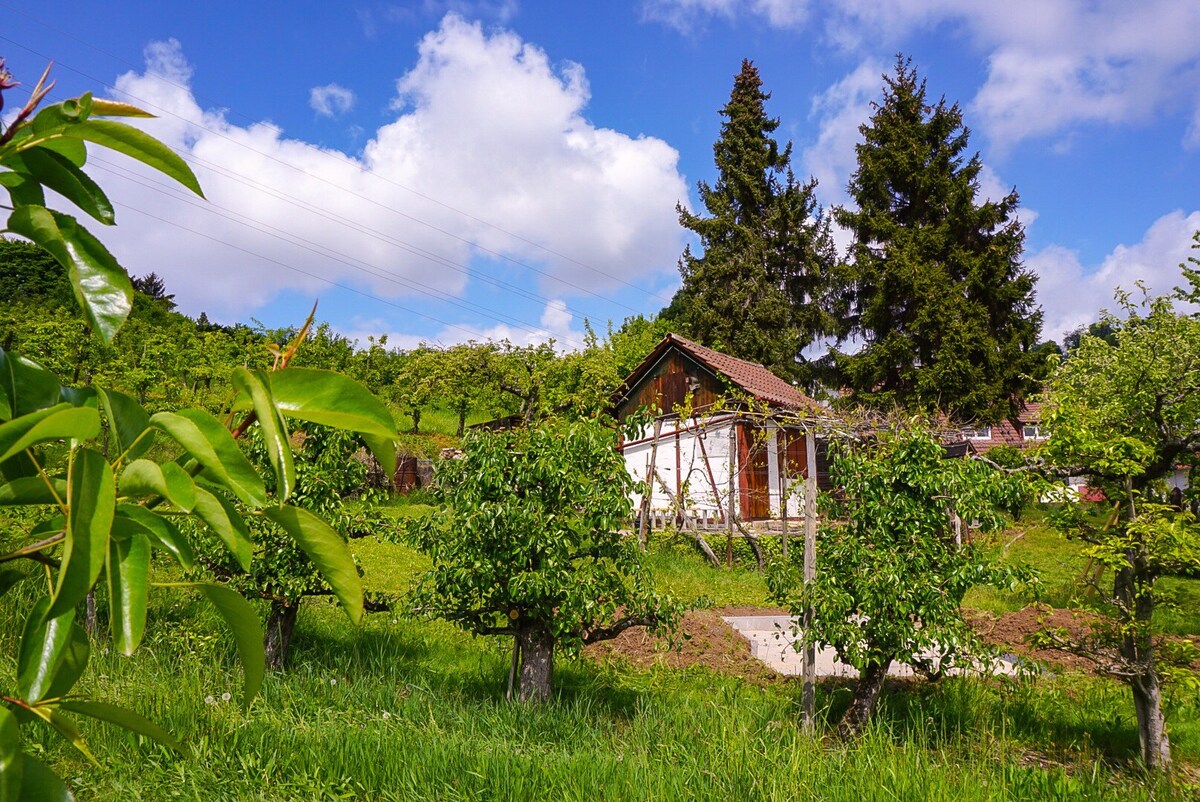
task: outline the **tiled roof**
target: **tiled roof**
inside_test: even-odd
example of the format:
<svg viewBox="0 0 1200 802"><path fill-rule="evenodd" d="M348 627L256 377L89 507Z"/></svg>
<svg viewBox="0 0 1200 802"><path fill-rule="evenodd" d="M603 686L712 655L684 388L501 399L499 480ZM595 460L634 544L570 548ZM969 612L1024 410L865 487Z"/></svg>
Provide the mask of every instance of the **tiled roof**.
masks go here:
<svg viewBox="0 0 1200 802"><path fill-rule="evenodd" d="M819 405L812 399L762 365L733 357L706 347L673 333L667 335L666 341L675 345L715 373L725 377L732 383L756 399L791 409L805 409L820 410Z"/></svg>

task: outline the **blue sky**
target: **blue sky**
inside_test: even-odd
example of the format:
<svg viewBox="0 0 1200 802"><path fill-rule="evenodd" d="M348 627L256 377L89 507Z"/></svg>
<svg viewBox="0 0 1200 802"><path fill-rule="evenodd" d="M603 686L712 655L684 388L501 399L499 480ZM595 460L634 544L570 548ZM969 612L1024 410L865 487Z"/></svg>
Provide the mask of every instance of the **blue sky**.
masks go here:
<svg viewBox="0 0 1200 802"><path fill-rule="evenodd" d="M1028 265L1037 272L1048 338L1093 319L1118 285L1170 290L1200 219L1200 4L1173 0L1010 0L1004 4L941 0L653 0L575 3L516 0L314 3L208 3L58 2L31 6L1 1L0 53L24 87L9 94L9 115L52 57L58 98L85 92L123 97L159 114L144 126L191 160L210 202L196 204L160 178L118 157L97 152L91 167L117 204L119 226L101 234L131 272L162 274L187 313L225 321L257 319L271 326L299 323L316 297L322 317L353 338L386 333L396 346L505 336L522 343L552 336L567 348L579 344L584 316L597 326L663 307L679 283L675 262L688 239L677 223L675 203L695 206L695 181L714 179L711 149L734 76L745 57L759 66L799 176L817 176L823 205L844 203L858 132L898 51L911 56L933 94L960 103L986 168L979 189L993 198L1015 186L1021 195Z"/></svg>

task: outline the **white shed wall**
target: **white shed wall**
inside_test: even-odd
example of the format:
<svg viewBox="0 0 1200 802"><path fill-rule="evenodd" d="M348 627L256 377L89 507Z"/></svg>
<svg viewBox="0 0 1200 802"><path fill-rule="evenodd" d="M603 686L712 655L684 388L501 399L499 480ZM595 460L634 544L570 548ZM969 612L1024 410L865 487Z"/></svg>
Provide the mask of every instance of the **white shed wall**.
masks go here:
<svg viewBox="0 0 1200 802"><path fill-rule="evenodd" d="M670 512L674 510L673 495L679 491L684 498L686 509L715 518L718 510L727 511L730 471L734 472L734 510L740 507L736 439L731 439L733 418L718 417L697 422L664 418L655 456L655 472L661 481L655 480L650 502L650 511ZM767 437L770 503L772 516L779 515L781 491L788 499L788 513L792 518L802 514L804 482L800 476L789 476L787 488L781 486L778 428L774 422L767 421ZM653 422L622 448L628 472L637 484L631 496L635 509L640 511L651 454L654 427ZM731 467L731 449L735 461ZM664 482L670 492L663 489Z"/></svg>

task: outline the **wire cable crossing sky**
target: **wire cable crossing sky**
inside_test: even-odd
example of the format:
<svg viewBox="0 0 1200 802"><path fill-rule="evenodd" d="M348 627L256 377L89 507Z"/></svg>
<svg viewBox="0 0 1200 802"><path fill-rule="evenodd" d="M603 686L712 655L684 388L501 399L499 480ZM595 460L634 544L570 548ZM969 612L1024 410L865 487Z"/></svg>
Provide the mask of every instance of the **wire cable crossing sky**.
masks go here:
<svg viewBox="0 0 1200 802"><path fill-rule="evenodd" d="M1200 50L1200 4L1155 0L1139 3L1020 0L1000 5L947 0L877 4L854 0L652 0L598 4L466 0L319 6L300 13L261 3L155 4L63 2L31 9L0 0L6 19L0 53L27 90L52 58L58 100L86 91L128 100L158 115L141 124L191 162L210 202L198 204L132 161L93 157L93 169L111 192L121 223L105 239L133 274L158 273L187 313L229 323L253 316L271 326L295 325L319 296L323 318L352 339L386 334L399 347L493 338L581 347L585 318L596 328L663 309L679 284L677 262L690 236L679 226L676 206L696 208L695 182L715 179L712 150L734 75L745 57L757 65L799 178L816 177L822 206L844 205L860 132L898 51L912 57L933 97L959 103L984 165L978 188L984 198L1020 192L1026 263L1036 274L1047 339L1093 321L1118 287L1170 291L1200 222Z"/></svg>

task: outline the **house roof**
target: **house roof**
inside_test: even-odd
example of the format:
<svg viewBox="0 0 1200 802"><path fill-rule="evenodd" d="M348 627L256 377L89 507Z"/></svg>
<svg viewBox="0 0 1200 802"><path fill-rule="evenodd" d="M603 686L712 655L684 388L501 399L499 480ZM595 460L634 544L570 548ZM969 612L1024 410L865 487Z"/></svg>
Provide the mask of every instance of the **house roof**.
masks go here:
<svg viewBox="0 0 1200 802"><path fill-rule="evenodd" d="M737 358L706 347L671 332L667 335L625 380L624 389L633 388L645 374L649 372L667 350L673 347L685 353L705 367L756 399L777 407L796 409L822 410L817 402L760 364Z"/></svg>

